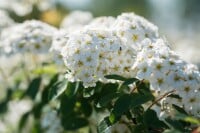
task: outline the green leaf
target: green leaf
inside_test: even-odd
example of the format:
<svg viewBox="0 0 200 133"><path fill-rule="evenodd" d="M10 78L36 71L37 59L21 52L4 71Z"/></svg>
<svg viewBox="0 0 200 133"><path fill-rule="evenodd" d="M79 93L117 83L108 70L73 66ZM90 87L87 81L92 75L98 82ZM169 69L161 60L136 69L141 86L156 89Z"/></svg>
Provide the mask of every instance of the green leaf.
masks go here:
<svg viewBox="0 0 200 133"><path fill-rule="evenodd" d="M146 127L151 128L161 128L162 129L167 128L167 124L166 126L165 123L159 120L157 116L156 112L150 109L148 109L144 114L144 123Z"/></svg>
<svg viewBox="0 0 200 133"><path fill-rule="evenodd" d="M57 83L59 75L60 74L55 74L51 79L47 86L45 86L43 91L42 92L42 103L45 104L49 102L49 100L53 99L51 98L50 98L49 94L50 96L50 92L49 92L54 84Z"/></svg>
<svg viewBox="0 0 200 133"><path fill-rule="evenodd" d="M122 85L125 85L126 86L135 82L139 81L139 80L135 78L131 78L126 80L125 80Z"/></svg>
<svg viewBox="0 0 200 133"><path fill-rule="evenodd" d="M116 117L112 112L109 117L110 124L111 123L113 124L119 119L117 118Z"/></svg>
<svg viewBox="0 0 200 133"><path fill-rule="evenodd" d="M181 122L176 120L173 120L169 118L167 118L166 117L165 122L171 129L176 129L181 131L184 132L184 128Z"/></svg>
<svg viewBox="0 0 200 133"><path fill-rule="evenodd" d="M121 116L122 115L129 110L131 105L132 99L133 98L132 95L126 94L122 95L124 96L119 97L119 99L117 100L115 104L112 112L117 116Z"/></svg>
<svg viewBox="0 0 200 133"><path fill-rule="evenodd" d="M146 83L142 81L138 82L136 82L137 89L140 94L148 95L152 95L150 88L150 84L148 83Z"/></svg>
<svg viewBox="0 0 200 133"><path fill-rule="evenodd" d="M50 89L48 97L49 100L54 100L60 96L67 88L68 82L67 84L67 80L63 80L62 82L59 82L53 85Z"/></svg>
<svg viewBox="0 0 200 133"><path fill-rule="evenodd" d="M89 117L92 113L92 106L90 105L90 101L87 101L83 99L79 102L81 102L81 108L80 109L82 113L83 111L83 114L87 117Z"/></svg>
<svg viewBox="0 0 200 133"><path fill-rule="evenodd" d="M174 104L171 106L177 111L180 113L187 115L188 115L186 111L182 108Z"/></svg>
<svg viewBox="0 0 200 133"><path fill-rule="evenodd" d="M164 133L183 133L181 132L180 131L175 129L171 129L171 130L168 129L163 132Z"/></svg>
<svg viewBox="0 0 200 133"><path fill-rule="evenodd" d="M137 125L135 125L132 130L133 130L133 133L148 133L145 127L143 126L145 125L139 124Z"/></svg>
<svg viewBox="0 0 200 133"><path fill-rule="evenodd" d="M105 117L100 123L97 128L98 133L111 133L111 131L109 129L112 124L110 122L108 117Z"/></svg>
<svg viewBox="0 0 200 133"><path fill-rule="evenodd" d="M38 77L34 79L33 79L29 85L28 89L27 90L23 96L22 95L22 99L24 96L28 96L32 99L35 99L36 96L38 91L39 91L39 88L41 84L42 79L40 78L42 77Z"/></svg>
<svg viewBox="0 0 200 133"><path fill-rule="evenodd" d="M30 114L30 112L28 112L24 114L23 115L20 120L19 125L19 131L21 131L25 125L27 121Z"/></svg>
<svg viewBox="0 0 200 133"><path fill-rule="evenodd" d="M130 109L141 105L151 100L152 100L152 96L150 95L142 95L138 93L133 93L131 94L124 94L123 96L119 97L119 98L116 102L113 109L113 113L118 116L121 116L122 115Z"/></svg>
<svg viewBox="0 0 200 133"><path fill-rule="evenodd" d="M118 75L106 75L105 78L110 79L116 80L125 81L128 79Z"/></svg>
<svg viewBox="0 0 200 133"><path fill-rule="evenodd" d="M78 82L69 82L68 80L67 85L67 89L65 90L65 94L69 97L73 97L77 92L80 86L80 83Z"/></svg>
<svg viewBox="0 0 200 133"><path fill-rule="evenodd" d="M153 100L154 97L151 95L143 95L136 93L132 93L131 96L132 96L131 105L132 108L143 104L151 100Z"/></svg>
<svg viewBox="0 0 200 133"><path fill-rule="evenodd" d="M173 104L172 107L173 105L173 107L176 111L174 117L175 120L180 120L194 124L199 125L200 125L200 120L191 116L188 115L187 112L186 113L184 109L179 107L179 106Z"/></svg>
<svg viewBox="0 0 200 133"><path fill-rule="evenodd" d="M117 93L112 93L104 96L101 98L100 99L97 104L97 107L101 108L102 107L106 107L112 100L117 98L123 94L119 93L115 92Z"/></svg>
<svg viewBox="0 0 200 133"><path fill-rule="evenodd" d="M74 109L76 102L76 97L67 97L66 95L62 95L61 100L60 110L63 115L66 116L70 116L74 110Z"/></svg>
<svg viewBox="0 0 200 133"><path fill-rule="evenodd" d="M8 108L7 107L8 102L9 101L5 100L1 102L0 103L0 115L2 113L6 113L6 112Z"/></svg>
<svg viewBox="0 0 200 133"><path fill-rule="evenodd" d="M75 130L83 127L88 125L88 120L84 118L74 117L76 118L71 117L73 118L63 120L62 123L65 130Z"/></svg>

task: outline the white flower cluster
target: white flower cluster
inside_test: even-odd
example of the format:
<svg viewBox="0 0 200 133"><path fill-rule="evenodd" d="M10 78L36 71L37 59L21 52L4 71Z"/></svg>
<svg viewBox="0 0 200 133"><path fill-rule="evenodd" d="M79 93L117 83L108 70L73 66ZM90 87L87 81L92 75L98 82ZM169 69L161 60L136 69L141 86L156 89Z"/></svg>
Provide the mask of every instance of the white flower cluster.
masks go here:
<svg viewBox="0 0 200 133"><path fill-rule="evenodd" d="M168 43L159 37L158 28L143 18L132 13L124 13L116 18L104 17L95 19L91 23L80 30L72 33L68 35L68 40L61 52L68 71L66 78L71 81L82 81L84 86L87 87L95 86L97 81L110 82L104 78L105 75L114 74L120 75L126 77L134 77L148 81L151 85L151 89L157 92L158 96L166 93L173 90L175 94L179 95L181 99L175 100L172 98L166 98L162 101L162 105L167 104L170 106L173 104L181 105L188 112L195 115L199 114L200 110L200 90L199 92L200 84L200 74L198 70L195 66L184 61L173 51L171 49Z"/></svg>
<svg viewBox="0 0 200 133"><path fill-rule="evenodd" d="M61 64L63 63L62 58L61 51L66 44L68 39L66 38L68 37L66 37L68 33L64 30L62 29L59 30L54 34L51 47L49 51L53 53L54 59L54 60L57 64Z"/></svg>
<svg viewBox="0 0 200 133"><path fill-rule="evenodd" d="M57 31L54 27L52 27L49 25L39 21L33 20L29 20L31 21L25 21L24 23L13 26L3 30L1 36L1 44L5 52L9 54L12 53L16 53L20 52L24 53L28 52L43 53L48 52L49 47L50 48L52 41L53 34Z"/></svg>
<svg viewBox="0 0 200 133"><path fill-rule="evenodd" d="M64 59L65 63L65 64L69 70L68 74L65 76L71 81L82 81L84 86L87 87L91 86L95 86L97 81L105 81L104 75L115 74L122 75L126 77L131 77L131 72L129 71L131 67L131 64L133 64L133 60L130 58L133 58L134 54L134 53L125 47L119 38L113 33L107 30L87 30L85 31L76 32L74 33L69 35L69 39L66 44L62 51L62 55Z"/></svg>
<svg viewBox="0 0 200 133"><path fill-rule="evenodd" d="M152 40L158 36L157 30L158 28L146 20L132 13L131 14L125 13L116 18L110 17L100 17L95 19L88 25L83 28L79 31L69 34L67 43L61 52L65 62L65 64L69 70L68 74L65 76L71 81L82 81L85 87L95 86L97 81L102 81L106 82L105 75L113 74L117 74L126 77L133 77L134 73L131 68L134 63L136 54L139 49L133 46L141 44L141 41L147 37L151 37L150 39ZM129 40L132 40L132 44ZM127 23L128 25L124 25ZM131 28L134 27L134 29Z"/></svg>
<svg viewBox="0 0 200 133"><path fill-rule="evenodd" d="M142 42L140 53L138 52L135 63L132 69L136 72L136 77L140 79L144 79L150 82L151 89L156 91L160 96L166 93L174 90L174 94L179 95L181 99L169 98L165 98L162 102L162 106L166 106L167 103L170 107L173 103L183 107L186 111L197 116L200 112L200 90L199 92L200 86L200 74L197 67L184 61L174 52L170 49L166 42L161 39L157 39L157 40L153 42L147 39Z"/></svg>
<svg viewBox="0 0 200 133"><path fill-rule="evenodd" d="M7 27L12 25L13 23L14 25L14 22L5 11L1 10L0 11L0 19L1 17L0 26L0 34L2 30Z"/></svg>
<svg viewBox="0 0 200 133"><path fill-rule="evenodd" d="M14 22L5 11L1 10L0 11L0 19L1 17L0 26L0 34L1 36L1 32L4 31L2 30L14 24ZM4 51L3 49L5 49L5 51L9 51L10 50L6 47L3 47L2 43L0 41L0 55L3 55Z"/></svg>
<svg viewBox="0 0 200 133"><path fill-rule="evenodd" d="M61 24L61 28L65 29L68 32L72 32L78 30L79 30L85 26L85 25L89 24L92 19L93 19L93 15L89 12L83 11L75 11L73 12L72 12L66 16L63 20Z"/></svg>
<svg viewBox="0 0 200 133"><path fill-rule="evenodd" d="M49 9L49 8L54 6L55 2L55 0L5 0L7 1L3 0L0 0L0 8L7 10L11 12L13 12L19 16L24 16L32 12L35 5L38 9L42 11Z"/></svg>

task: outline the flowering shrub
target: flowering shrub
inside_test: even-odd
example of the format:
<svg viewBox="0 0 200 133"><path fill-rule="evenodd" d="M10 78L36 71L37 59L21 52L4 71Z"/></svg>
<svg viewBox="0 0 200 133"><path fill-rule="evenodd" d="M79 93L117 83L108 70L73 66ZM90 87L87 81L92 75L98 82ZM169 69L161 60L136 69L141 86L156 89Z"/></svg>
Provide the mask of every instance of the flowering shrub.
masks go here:
<svg viewBox="0 0 200 133"><path fill-rule="evenodd" d="M147 133L198 132L200 123L200 73L198 69L195 65L188 63L179 57L171 48L169 43L160 37L157 27L145 19L133 13L124 13L115 18L113 17L105 17L93 18L89 12L78 12L69 15L69 18L65 18L59 30L51 26L39 21L33 20L28 21L5 28L1 31L0 46L2 55L11 55L7 58L21 54L27 57L29 53L35 57L22 62L26 65L22 70L28 67L27 71L23 71L24 75L23 78L11 81L15 84L8 87L7 95L0 104L0 112L5 114L10 101L17 100L31 101L31 106L29 110L24 113L19 121L18 132L45 132L50 133L70 131L107 133L112 132L124 132ZM77 17L81 14L84 18L80 21ZM40 60L42 54L44 59ZM27 82L23 81L28 78Z"/></svg>

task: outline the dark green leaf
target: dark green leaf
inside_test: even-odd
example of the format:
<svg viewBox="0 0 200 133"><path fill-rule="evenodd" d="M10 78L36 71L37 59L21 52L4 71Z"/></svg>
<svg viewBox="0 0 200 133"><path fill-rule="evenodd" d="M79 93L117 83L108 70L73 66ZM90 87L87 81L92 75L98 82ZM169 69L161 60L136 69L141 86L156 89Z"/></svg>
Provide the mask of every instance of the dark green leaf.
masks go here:
<svg viewBox="0 0 200 133"><path fill-rule="evenodd" d="M145 125L139 124L133 127L133 133L148 133L145 127L143 126Z"/></svg>
<svg viewBox="0 0 200 133"><path fill-rule="evenodd" d="M90 105L90 101L83 100L79 101L81 102L81 109L80 109L86 117L89 117L92 113L92 106Z"/></svg>
<svg viewBox="0 0 200 133"><path fill-rule="evenodd" d="M5 113L6 112L8 108L7 107L8 102L9 101L5 100L1 102L0 105L0 114L3 113Z"/></svg>
<svg viewBox="0 0 200 133"><path fill-rule="evenodd" d="M69 97L73 97L77 92L79 88L80 84L79 82L69 82L68 80L67 84L67 88L65 92L65 94Z"/></svg>
<svg viewBox="0 0 200 133"><path fill-rule="evenodd" d="M131 96L132 96L131 105L132 108L143 104L151 100L153 100L154 97L151 95L143 95L136 93L132 93Z"/></svg>
<svg viewBox="0 0 200 133"><path fill-rule="evenodd" d="M166 130L162 133L183 133L175 129L170 129L172 130Z"/></svg>
<svg viewBox="0 0 200 133"><path fill-rule="evenodd" d="M27 121L30 114L30 112L28 112L24 114L23 115L20 120L19 125L19 131L21 131L25 125Z"/></svg>
<svg viewBox="0 0 200 133"><path fill-rule="evenodd" d="M169 118L165 119L166 124L172 129L176 129L181 131L184 132L184 128L181 122L176 120L173 120Z"/></svg>
<svg viewBox="0 0 200 133"><path fill-rule="evenodd" d="M182 108L174 104L171 106L177 111L180 113L187 115L188 115L186 111Z"/></svg>
<svg viewBox="0 0 200 133"><path fill-rule="evenodd" d="M39 91L40 83L41 85L41 79L42 81L41 77L36 77L38 78L33 79L29 85L29 86L27 90L23 96L24 98L24 96L28 96L32 99L35 99L36 96L38 91Z"/></svg>
<svg viewBox="0 0 200 133"><path fill-rule="evenodd" d="M144 123L146 127L151 128L159 128L163 129L167 127L167 125L165 125L165 123L159 120L157 116L156 112L150 109L148 109L144 114Z"/></svg>
<svg viewBox="0 0 200 133"><path fill-rule="evenodd" d="M67 80L63 80L65 81L59 82L53 85L50 89L48 97L49 100L53 100L57 98L67 89L67 84L68 86Z"/></svg>
<svg viewBox="0 0 200 133"><path fill-rule="evenodd" d="M131 78L126 80L125 80L123 84L124 85L128 85L133 83L139 80L135 78Z"/></svg>
<svg viewBox="0 0 200 133"><path fill-rule="evenodd" d="M122 94L120 93L113 93L106 95L101 98L100 99L98 102L97 107L104 107L108 105L112 100L117 98Z"/></svg>
<svg viewBox="0 0 200 133"><path fill-rule="evenodd" d="M83 127L88 125L88 120L84 118L82 118L74 117L76 118L66 119L63 121L62 122L63 126L65 130L75 130Z"/></svg>
<svg viewBox="0 0 200 133"><path fill-rule="evenodd" d="M71 115L71 114L73 111L75 106L76 100L76 98L74 97L70 97L70 98L65 95L64 94L61 98L61 102L60 109L61 113L65 116L67 116Z"/></svg>
<svg viewBox="0 0 200 133"><path fill-rule="evenodd" d="M122 81L126 81L128 79L118 75L106 75L105 78L110 79L118 80Z"/></svg>
<svg viewBox="0 0 200 133"><path fill-rule="evenodd" d="M124 96L119 97L119 98L116 102L115 104L112 112L117 116L121 116L122 115L130 109L132 98L133 98L132 95L126 94L122 95Z"/></svg>

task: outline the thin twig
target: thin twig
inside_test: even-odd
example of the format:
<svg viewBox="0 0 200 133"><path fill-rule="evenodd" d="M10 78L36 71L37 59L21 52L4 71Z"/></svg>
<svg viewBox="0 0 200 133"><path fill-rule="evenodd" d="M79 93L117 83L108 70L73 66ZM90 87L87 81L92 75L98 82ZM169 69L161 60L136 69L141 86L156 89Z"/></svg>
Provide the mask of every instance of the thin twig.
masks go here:
<svg viewBox="0 0 200 133"><path fill-rule="evenodd" d="M156 104L161 100L166 97L175 92L175 90L171 90L173 91L170 91L161 96L161 97L153 102L147 109L149 109L154 105Z"/></svg>

